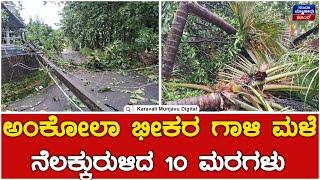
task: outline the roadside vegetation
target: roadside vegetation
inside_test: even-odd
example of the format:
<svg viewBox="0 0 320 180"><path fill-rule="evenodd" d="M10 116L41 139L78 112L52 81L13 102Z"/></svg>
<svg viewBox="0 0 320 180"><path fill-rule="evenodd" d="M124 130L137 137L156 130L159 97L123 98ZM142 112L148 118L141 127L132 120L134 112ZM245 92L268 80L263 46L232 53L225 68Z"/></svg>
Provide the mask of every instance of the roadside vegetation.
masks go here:
<svg viewBox="0 0 320 180"><path fill-rule="evenodd" d="M27 76L20 81L16 82L10 82L2 84L2 90L1 97L2 103L6 103L14 101L19 100L33 94L37 93L41 91L51 84L52 84L52 81L48 74L42 70L41 70Z"/></svg>

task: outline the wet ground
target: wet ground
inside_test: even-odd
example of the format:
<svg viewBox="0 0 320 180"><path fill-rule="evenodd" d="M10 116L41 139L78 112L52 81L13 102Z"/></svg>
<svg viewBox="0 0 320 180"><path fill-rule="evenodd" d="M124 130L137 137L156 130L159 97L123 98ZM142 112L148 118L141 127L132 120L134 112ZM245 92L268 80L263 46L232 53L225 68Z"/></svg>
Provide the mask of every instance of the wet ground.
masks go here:
<svg viewBox="0 0 320 180"><path fill-rule="evenodd" d="M78 52L72 51L62 52L63 59L70 62L74 65L72 69L64 72L74 81L80 85L94 97L95 101L99 101L104 104L109 111L123 111L123 107L128 104L132 104L133 103L142 105L155 104L159 100L158 83L150 81L146 78L134 72L124 74L116 71L105 71L95 72L89 71L82 67L81 63L87 60L85 57L80 56ZM3 105L2 109L12 111L80 111L75 106L70 103L60 90L57 85L54 84L39 93L9 104ZM66 92L83 111L91 111L86 107L69 91L68 88L61 84L62 89Z"/></svg>

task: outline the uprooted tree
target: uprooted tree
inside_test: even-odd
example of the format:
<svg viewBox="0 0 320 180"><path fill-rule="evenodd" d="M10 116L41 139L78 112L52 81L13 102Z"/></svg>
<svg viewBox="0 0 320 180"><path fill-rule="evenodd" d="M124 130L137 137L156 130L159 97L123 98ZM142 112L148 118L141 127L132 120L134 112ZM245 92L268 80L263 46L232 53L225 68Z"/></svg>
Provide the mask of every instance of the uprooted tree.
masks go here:
<svg viewBox="0 0 320 180"><path fill-rule="evenodd" d="M228 8L232 13L231 17L236 21L236 26L231 25L227 21L210 11L207 7L216 7L216 3L205 3L201 5L195 2L180 2L178 6L167 37L162 59L162 74L165 88L170 87L176 87L200 90L206 94L176 100L166 101L166 104L175 105L199 105L201 110L237 110L241 109L254 111L265 110L269 111L300 110L310 110L318 108L318 48L312 47L312 41L318 41L318 35L319 26L315 24L313 28L296 38L288 29L292 29L293 23L275 13L278 11L265 11L268 6L277 9L277 5L259 3L255 4L251 2L235 2L227 4ZM194 46L198 55L191 57L196 58L204 55L211 57L212 48L208 48L209 53L203 52L203 46L204 42L209 42L209 47L214 43L223 43L215 38L199 37L202 35L192 29L184 33L185 27L188 22L188 18L193 18L190 26L194 25L211 30L208 24L211 24L237 39L230 44L240 47L238 51L232 52L229 61L223 62L216 72L216 77L213 84L177 82L180 79L175 77L171 81L173 68L176 62L176 57L179 52L179 47L184 36L188 36L188 41L184 41ZM192 52L195 50L182 47ZM216 35L212 30L210 35ZM229 54L228 49L223 53ZM261 12L256 14L257 9ZM194 20L195 17L201 20ZM222 36L221 32L218 36ZM189 62L190 66L193 62Z"/></svg>

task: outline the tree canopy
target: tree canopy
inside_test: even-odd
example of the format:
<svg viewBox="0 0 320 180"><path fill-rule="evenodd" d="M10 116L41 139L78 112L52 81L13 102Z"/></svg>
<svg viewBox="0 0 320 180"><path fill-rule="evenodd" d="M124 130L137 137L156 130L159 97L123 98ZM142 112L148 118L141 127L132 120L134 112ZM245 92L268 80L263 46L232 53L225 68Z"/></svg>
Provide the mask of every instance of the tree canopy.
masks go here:
<svg viewBox="0 0 320 180"><path fill-rule="evenodd" d="M158 31L158 9L157 2L129 2L66 2L62 12L62 28L66 36L74 48L80 48L87 47L93 49L100 49L106 47L108 43L112 43L113 41L118 40L130 44L134 43L136 38L138 38L141 32L144 32L150 36ZM150 42L150 48L155 45L155 42ZM151 41L150 37L148 41Z"/></svg>
<svg viewBox="0 0 320 180"><path fill-rule="evenodd" d="M29 40L40 45L49 56L53 54L58 54L65 48L71 48L78 51L79 50L82 55L87 56L90 60L85 65L86 68L103 70L119 68L124 69L130 68L137 66L142 62L141 57L151 57L153 63L158 53L158 2L99 2L67 1L59 4L63 6L61 13L62 18L59 30L54 30L39 19L31 20L28 25ZM145 52L149 53L146 55L140 55ZM56 57L52 59L57 59L60 57Z"/></svg>

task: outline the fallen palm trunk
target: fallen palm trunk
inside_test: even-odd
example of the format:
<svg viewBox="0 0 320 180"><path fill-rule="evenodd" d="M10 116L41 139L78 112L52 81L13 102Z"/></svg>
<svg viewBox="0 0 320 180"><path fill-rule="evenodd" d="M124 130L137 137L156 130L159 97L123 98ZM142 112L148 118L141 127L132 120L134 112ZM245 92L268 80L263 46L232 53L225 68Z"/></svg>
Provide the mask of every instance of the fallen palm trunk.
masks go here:
<svg viewBox="0 0 320 180"><path fill-rule="evenodd" d="M179 6L176 12L175 17L172 23L172 26L167 39L163 57L162 60L163 63L162 68L162 76L168 79L171 75L175 61L176 56L181 40L187 17L189 12L208 22L220 28L230 34L235 34L237 30L221 18L216 15L204 7L195 2L180 2Z"/></svg>
<svg viewBox="0 0 320 180"><path fill-rule="evenodd" d="M297 46L298 45L305 39L312 34L318 34L319 32L319 24L317 25L313 28L309 30L295 39L293 41L293 45Z"/></svg>
<svg viewBox="0 0 320 180"><path fill-rule="evenodd" d="M220 110L224 110L225 108L224 96L220 93L212 93L204 95L198 96L197 96L174 101L169 101L165 103L168 105L198 105L201 111L202 110L216 110L214 111Z"/></svg>
<svg viewBox="0 0 320 180"><path fill-rule="evenodd" d="M187 2L187 5L189 12L197 16L202 19L215 25L225 31L229 34L234 34L236 33L236 29L221 18L216 15L210 11L206 8L200 5L196 2Z"/></svg>

